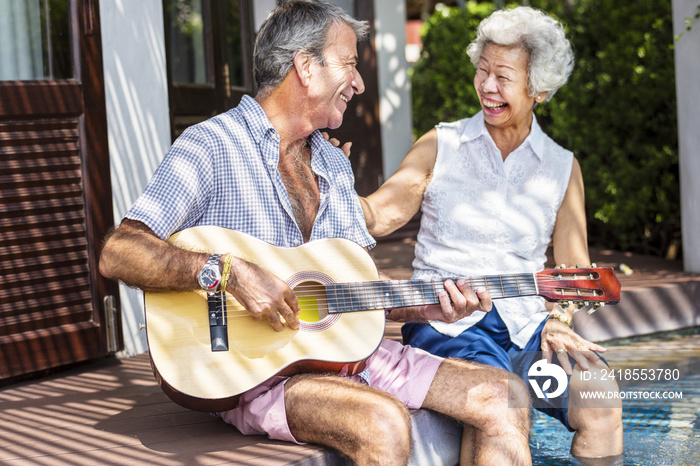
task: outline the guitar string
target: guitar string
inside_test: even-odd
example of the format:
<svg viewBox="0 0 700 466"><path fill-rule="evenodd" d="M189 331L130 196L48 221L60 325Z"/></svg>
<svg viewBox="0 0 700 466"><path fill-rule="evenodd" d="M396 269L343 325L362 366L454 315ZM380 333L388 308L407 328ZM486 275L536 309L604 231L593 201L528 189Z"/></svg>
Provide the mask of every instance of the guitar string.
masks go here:
<svg viewBox="0 0 700 466"><path fill-rule="evenodd" d="M444 279L436 279L432 280L407 280L373 281L339 283L325 284L321 283L301 284L293 288L296 295L310 290L317 292L331 287L336 295L347 296L356 296L364 291L372 293L392 291L397 293L416 292L431 287L433 292L437 291L437 287L444 289ZM537 290L536 284L541 289L544 282L558 283L562 280L538 280L537 282L523 283L515 279L505 279L496 284L487 280L482 279L470 282L471 285L484 286L492 293L497 292L500 287L502 293L507 293L517 290L520 294L533 292ZM597 291L597 288L587 288L566 286L562 285L546 287L550 289ZM510 296L498 296L502 297L512 297Z"/></svg>
<svg viewBox="0 0 700 466"><path fill-rule="evenodd" d="M379 284L389 289L383 288L381 292L392 292L394 297L410 297L411 303L401 302L401 306L396 306L396 302L392 299L392 307L406 307L430 304L436 304L440 301L427 301L415 302L415 294L419 288L432 287L432 293L436 292L436 285L441 287L445 279L421 280L408 280L375 281L353 282L327 285L319 283L308 284L300 284L293 289L298 298L316 298L317 307L327 306L329 302L342 304L346 307L354 301L363 305L362 310L369 310L383 299L377 297L375 289L368 290L375 296L367 297L367 289ZM520 283L518 277L532 279L534 274L526 273L515 276L489 276L466 280L472 284L491 286L501 289L503 295L491 296L496 299L502 298L537 295L537 288L535 282L540 286L544 282L557 283L563 280L548 276L539 277L524 285ZM247 312L243 306L239 304L227 303L227 313L231 316L248 316ZM329 301L324 291L328 286L333 287L335 298ZM575 298L598 298L598 295L576 295ZM506 288L512 290L517 289L518 293L511 296L506 293ZM553 289L573 290L581 288L553 287ZM495 280L499 280L499 284L493 285ZM587 278L580 278L577 280L587 280ZM364 297L359 295L364 291ZM491 290L492 294L498 290ZM385 307L380 305L379 310Z"/></svg>
<svg viewBox="0 0 700 466"><path fill-rule="evenodd" d="M408 289L415 292L418 288L423 289L427 287L432 287L434 292L438 286L444 289L443 283L445 279L436 279L432 280L408 280L374 281L325 284L319 283L305 284L301 284L295 287L295 292L307 289L317 289L321 287L331 287L342 292L346 290L351 294L355 294L359 291L370 289L371 292L382 291L386 291L385 288L392 291L399 289L399 291ZM499 280L495 285L492 281L497 279L489 277L489 279L482 279L471 281L470 279L466 279L471 286L484 286L491 292L496 291L500 288L504 293L507 288L510 291L515 290L519 291L524 288L531 288L536 289L537 284L541 289L544 284L545 288L556 289L568 289L597 290L597 288L587 288L580 286L576 287L563 285L559 286L547 286L552 283L556 284L562 281L557 279L547 279L521 283L520 279L515 278ZM376 287L383 287L378 291Z"/></svg>
<svg viewBox="0 0 700 466"><path fill-rule="evenodd" d="M301 284L294 287L295 294L309 290L316 291L331 287L336 294L339 292L343 295L350 296L355 296L363 291L367 292L368 288L371 293L392 291L405 293L407 290L413 292L429 287L436 291L436 286L444 289L443 283L445 279L436 279L432 280L406 280L372 281L325 284L321 283ZM516 289L522 293L522 289L526 289L528 293L536 290L536 284L542 286L545 282L558 283L562 280L552 279L522 284L518 279L505 279L496 284L483 279L470 282L478 286L485 285L491 292L498 291L499 287L503 293L507 289L511 291ZM586 288L565 286L548 287L552 289L562 289L597 290L597 288ZM493 281L497 278L488 277ZM375 288L381 286L380 290Z"/></svg>

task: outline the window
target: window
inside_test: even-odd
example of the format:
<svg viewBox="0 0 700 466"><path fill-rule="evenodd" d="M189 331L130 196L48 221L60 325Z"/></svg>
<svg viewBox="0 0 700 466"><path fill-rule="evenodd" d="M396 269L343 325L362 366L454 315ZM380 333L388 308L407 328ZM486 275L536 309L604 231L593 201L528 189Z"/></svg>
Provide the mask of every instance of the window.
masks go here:
<svg viewBox="0 0 700 466"><path fill-rule="evenodd" d="M0 80L28 80L69 79L74 77L74 72L70 23L70 2L63 0L0 0L0 44L4 44L0 48Z"/></svg>
<svg viewBox="0 0 700 466"><path fill-rule="evenodd" d="M187 84L205 84L210 83L211 79L207 72L206 48L203 11L203 0L170 0L166 5L169 22L170 45L171 51L170 69L173 82Z"/></svg>
<svg viewBox="0 0 700 466"><path fill-rule="evenodd" d="M176 137L187 127L229 109L238 104L243 94L253 94L252 61L253 36L252 31L252 0L163 0L164 6L166 49L169 77L169 87L172 135Z"/></svg>
<svg viewBox="0 0 700 466"><path fill-rule="evenodd" d="M239 1L235 0L224 2L224 16L225 20L223 25L224 31L224 39L225 61L227 68L226 80L227 87L242 88L246 86L244 60L243 39L242 28L241 11Z"/></svg>

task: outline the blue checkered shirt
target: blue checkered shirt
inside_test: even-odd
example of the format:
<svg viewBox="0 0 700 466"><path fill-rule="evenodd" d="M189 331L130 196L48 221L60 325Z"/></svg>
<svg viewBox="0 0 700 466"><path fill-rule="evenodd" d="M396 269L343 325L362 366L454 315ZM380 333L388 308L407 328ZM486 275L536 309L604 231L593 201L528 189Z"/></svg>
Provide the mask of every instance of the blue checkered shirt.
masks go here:
<svg viewBox="0 0 700 466"><path fill-rule="evenodd" d="M225 113L189 128L177 139L157 169L144 192L126 214L127 218L143 222L163 240L179 230L198 225L214 225L246 233L276 246L293 247L303 243L302 233L296 223L286 189L277 167L279 159L279 135L258 103L248 96L244 96L239 105ZM349 162L341 150L324 140L320 132L316 131L310 137L312 155L311 167L318 179L320 194L320 206L311 234L311 240L332 237L346 238L366 247L373 247L376 243L367 230L364 218L354 187L354 176Z"/></svg>

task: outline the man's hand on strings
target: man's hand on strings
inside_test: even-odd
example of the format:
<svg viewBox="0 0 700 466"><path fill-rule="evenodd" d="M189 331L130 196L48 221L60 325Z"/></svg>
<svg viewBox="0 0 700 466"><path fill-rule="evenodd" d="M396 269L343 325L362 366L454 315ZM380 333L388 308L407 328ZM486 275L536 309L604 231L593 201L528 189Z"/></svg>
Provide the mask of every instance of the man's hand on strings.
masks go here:
<svg viewBox="0 0 700 466"><path fill-rule="evenodd" d="M231 277L228 282L227 289L246 310L257 323L266 319L277 332L284 331L285 323L292 329L298 329L300 324L298 316L300 312L296 295L283 280L257 265L235 257L232 263Z"/></svg>

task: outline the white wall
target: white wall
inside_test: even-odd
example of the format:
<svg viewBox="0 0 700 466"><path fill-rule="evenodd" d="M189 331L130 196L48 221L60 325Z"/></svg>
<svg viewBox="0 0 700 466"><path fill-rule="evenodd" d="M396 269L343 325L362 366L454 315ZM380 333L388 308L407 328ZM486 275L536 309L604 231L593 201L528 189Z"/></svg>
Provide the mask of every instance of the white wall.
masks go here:
<svg viewBox="0 0 700 466"><path fill-rule="evenodd" d="M682 234L684 266L686 271L700 273L700 181L700 98L700 21L696 20L690 31L686 31L685 17L693 18L698 11L698 0L673 0L673 12L674 36L683 34L675 43L675 60L680 166L681 210Z"/></svg>
<svg viewBox="0 0 700 466"><path fill-rule="evenodd" d="M378 66L379 102L383 159L383 170L385 179L392 175L412 145L412 114L410 81L408 75L408 66L405 55L406 42L405 27L406 17L405 0L374 0L376 34L375 43Z"/></svg>
<svg viewBox="0 0 700 466"><path fill-rule="evenodd" d="M100 7L108 131L115 224L119 224L127 210L143 190L155 169L170 146L169 114L165 57L162 1L124 0L101 0ZM120 292L125 350L126 355L138 354L147 350L146 335L139 325L145 322L142 292L121 285Z"/></svg>
<svg viewBox="0 0 700 466"><path fill-rule="evenodd" d="M277 3L277 0L256 0L253 6L254 10L253 11L254 18L255 32L257 32L269 13L274 9Z"/></svg>

